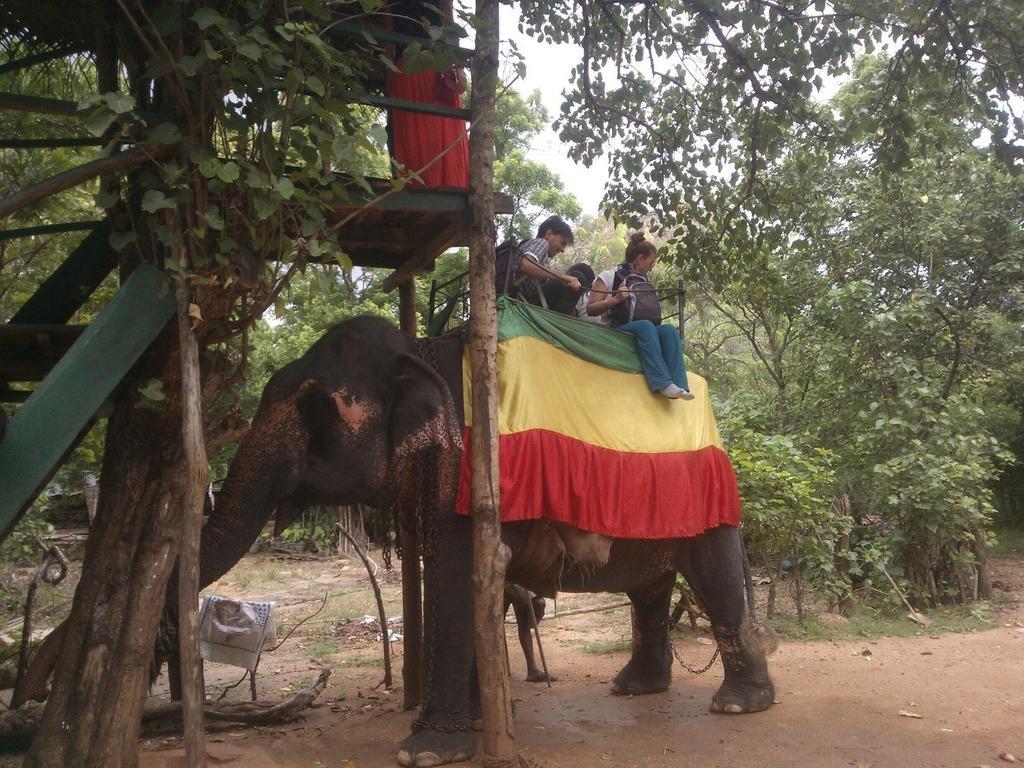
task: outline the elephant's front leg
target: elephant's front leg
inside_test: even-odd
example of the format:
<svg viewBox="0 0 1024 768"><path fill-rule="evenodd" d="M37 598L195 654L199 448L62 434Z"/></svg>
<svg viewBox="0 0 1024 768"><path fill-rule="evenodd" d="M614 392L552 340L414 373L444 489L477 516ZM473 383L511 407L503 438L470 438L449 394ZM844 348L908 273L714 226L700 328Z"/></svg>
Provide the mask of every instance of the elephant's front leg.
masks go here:
<svg viewBox="0 0 1024 768"><path fill-rule="evenodd" d="M476 744L470 700L474 653L472 614L472 518L442 513L437 534L436 553L425 561L425 627L424 652L426 687L420 717L414 722L411 734L402 741L397 757L400 765L424 768L469 760L476 754Z"/></svg>
<svg viewBox="0 0 1024 768"><path fill-rule="evenodd" d="M673 571L648 587L626 592L634 607L634 647L631 659L612 681L612 692L621 695L635 695L657 693L667 690L671 682L672 656L668 638L668 624L667 619L675 577Z"/></svg>
<svg viewBox="0 0 1024 768"><path fill-rule="evenodd" d="M730 526L721 526L680 544L678 565L708 612L719 648L726 678L714 696L710 708L712 712L735 714L756 712L766 709L774 702L775 690L768 673L765 653L751 630L744 602L742 555L738 529Z"/></svg>

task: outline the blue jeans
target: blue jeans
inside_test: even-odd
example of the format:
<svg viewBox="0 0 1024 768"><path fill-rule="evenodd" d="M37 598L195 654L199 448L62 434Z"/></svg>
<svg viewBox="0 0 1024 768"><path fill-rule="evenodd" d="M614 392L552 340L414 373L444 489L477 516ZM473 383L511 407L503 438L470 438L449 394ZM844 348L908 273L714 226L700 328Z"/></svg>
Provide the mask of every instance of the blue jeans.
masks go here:
<svg viewBox="0 0 1024 768"><path fill-rule="evenodd" d="M678 330L675 326L664 324L656 326L649 320L636 320L617 327L616 330L627 332L634 336L641 361L641 366L648 385L652 392L658 392L673 383L682 388L689 389L683 358L682 344Z"/></svg>

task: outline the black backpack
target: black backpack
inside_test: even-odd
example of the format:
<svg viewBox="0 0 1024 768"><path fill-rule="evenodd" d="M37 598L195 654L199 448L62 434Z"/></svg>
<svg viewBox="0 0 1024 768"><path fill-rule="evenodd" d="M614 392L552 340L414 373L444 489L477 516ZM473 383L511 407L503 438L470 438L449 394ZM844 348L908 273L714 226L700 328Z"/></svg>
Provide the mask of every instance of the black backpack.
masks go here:
<svg viewBox="0 0 1024 768"><path fill-rule="evenodd" d="M513 298L518 298L519 291L512 278L513 254L517 252L521 243L514 239L507 239L495 247L495 286L497 295L508 295Z"/></svg>
<svg viewBox="0 0 1024 768"><path fill-rule="evenodd" d="M637 320L649 320L655 325L660 325L662 320L660 304L656 290L643 273L635 270L624 264L616 270L612 288L613 295L623 284L630 292L630 299L614 306L609 312L612 326L616 327Z"/></svg>

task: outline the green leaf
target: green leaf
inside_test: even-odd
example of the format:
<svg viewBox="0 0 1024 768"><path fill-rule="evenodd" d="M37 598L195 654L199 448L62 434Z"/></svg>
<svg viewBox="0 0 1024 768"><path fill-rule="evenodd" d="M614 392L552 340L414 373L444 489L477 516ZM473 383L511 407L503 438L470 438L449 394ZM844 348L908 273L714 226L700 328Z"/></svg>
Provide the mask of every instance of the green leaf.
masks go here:
<svg viewBox="0 0 1024 768"><path fill-rule="evenodd" d="M151 378L143 385L138 388L139 394L146 399L156 402L163 401L167 395L163 392L164 384L161 379Z"/></svg>
<svg viewBox="0 0 1024 768"><path fill-rule="evenodd" d="M224 19L219 12L209 7L204 7L199 9L192 15L191 19L198 25L201 30L205 30L214 25L223 25Z"/></svg>
<svg viewBox="0 0 1024 768"><path fill-rule="evenodd" d="M141 204L142 209L147 212L152 213L164 209L172 209L176 207L176 203L173 199L169 198L161 191L150 189L144 195Z"/></svg>
<svg viewBox="0 0 1024 768"><path fill-rule="evenodd" d="M208 60L215 61L222 59L221 54L217 51L209 40L203 39L203 50Z"/></svg>
<svg viewBox="0 0 1024 768"><path fill-rule="evenodd" d="M221 164L219 160L215 158L210 158L199 161L198 168L201 174L207 178L213 178L219 175Z"/></svg>
<svg viewBox="0 0 1024 768"><path fill-rule="evenodd" d="M281 177L275 185L275 190L286 200L290 200L294 192L294 184L288 177Z"/></svg>
<svg viewBox="0 0 1024 768"><path fill-rule="evenodd" d="M177 66L181 73L188 77L193 77L200 71L201 67L205 62L204 59L199 56L183 55L178 59Z"/></svg>
<svg viewBox="0 0 1024 768"><path fill-rule="evenodd" d="M223 218L218 208L211 206L203 213L203 217L210 228L220 231L224 230L225 224Z"/></svg>
<svg viewBox="0 0 1024 768"><path fill-rule="evenodd" d="M240 55L253 61L258 61L261 56L261 48L255 41L249 40L236 45L236 50Z"/></svg>
<svg viewBox="0 0 1024 768"><path fill-rule="evenodd" d="M240 173L240 168L234 161L229 161L220 166L220 167L217 171L217 177L221 180L227 183L232 183L238 180Z"/></svg>
<svg viewBox="0 0 1024 768"><path fill-rule="evenodd" d="M165 122L157 126L148 132L147 138L151 143L160 144L172 144L181 140L182 136L177 126L169 122Z"/></svg>
<svg viewBox="0 0 1024 768"><path fill-rule="evenodd" d="M325 89L323 84L320 79L315 76L310 76L305 79L305 83L308 89L317 95L322 97L325 93Z"/></svg>
<svg viewBox="0 0 1024 768"><path fill-rule="evenodd" d="M120 200L120 193L116 190L111 190L98 193L94 196L94 200L97 206L104 209L109 209L116 205Z"/></svg>
<svg viewBox="0 0 1024 768"><path fill-rule="evenodd" d="M117 115L105 108L101 108L93 112L85 121L84 125L90 134L96 137L100 137L104 135L117 118Z"/></svg>
<svg viewBox="0 0 1024 768"><path fill-rule="evenodd" d="M120 252L127 245L136 241L136 235L134 231L126 232L112 232L108 239L109 244L116 252Z"/></svg>
<svg viewBox="0 0 1024 768"><path fill-rule="evenodd" d="M104 100L112 111L118 114L123 114L132 111L135 107L135 101L133 96L129 94L120 92L111 92L103 95Z"/></svg>
<svg viewBox="0 0 1024 768"><path fill-rule="evenodd" d="M280 200L274 197L265 196L254 197L254 208L257 219L262 220L267 218L277 211L280 205Z"/></svg>

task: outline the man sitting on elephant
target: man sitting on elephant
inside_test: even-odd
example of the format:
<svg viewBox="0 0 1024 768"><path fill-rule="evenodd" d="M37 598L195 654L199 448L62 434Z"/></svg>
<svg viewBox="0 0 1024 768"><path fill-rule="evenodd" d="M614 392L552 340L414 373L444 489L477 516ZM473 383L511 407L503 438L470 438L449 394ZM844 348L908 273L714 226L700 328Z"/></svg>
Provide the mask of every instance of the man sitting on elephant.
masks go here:
<svg viewBox="0 0 1024 768"><path fill-rule="evenodd" d="M586 263L575 264L564 272L549 266L548 261L574 242L574 237L571 227L560 216L552 215L539 225L536 237L522 242L517 247L507 248L507 243L499 248L496 276L499 292L503 292L506 287L517 297L535 305L547 307L553 311L566 315L572 315L581 297L593 282L594 272ZM506 277L504 270L508 270L508 286L502 284Z"/></svg>

